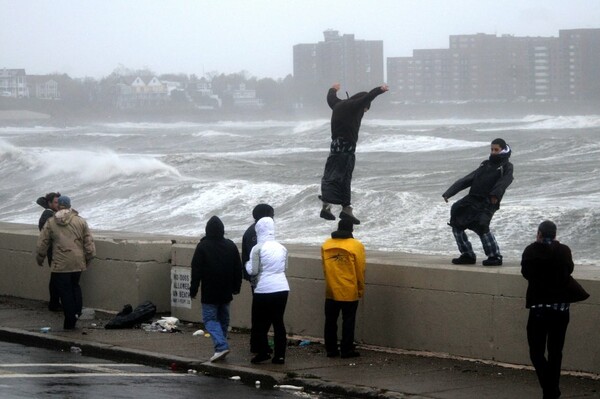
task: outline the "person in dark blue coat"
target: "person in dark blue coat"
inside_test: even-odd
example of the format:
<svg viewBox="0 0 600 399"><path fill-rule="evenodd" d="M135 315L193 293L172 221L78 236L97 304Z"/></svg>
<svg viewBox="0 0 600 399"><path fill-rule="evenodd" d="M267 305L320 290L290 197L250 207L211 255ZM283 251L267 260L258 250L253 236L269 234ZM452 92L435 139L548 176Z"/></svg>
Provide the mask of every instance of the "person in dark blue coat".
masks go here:
<svg viewBox="0 0 600 399"><path fill-rule="evenodd" d="M194 253L191 264L192 270L192 277L190 287L190 297L195 299L201 282L201 297L203 321L205 328L210 334L213 340L215 352L209 361L213 362L223 358L229 353L229 346L227 338L230 317L229 308L234 295L239 294L242 280L242 266L239 252L236 245L231 240L224 238L224 226L222 222L217 216L212 216L206 224L206 234L198 244Z"/></svg>
<svg viewBox="0 0 600 399"><path fill-rule="evenodd" d="M489 159L481 163L477 169L454 183L442 196L445 201L465 188L470 187L468 195L453 204L451 210L450 224L460 253L460 257L452 259L452 264L476 264L476 257L471 244L465 232L466 228L472 230L480 237L487 259L482 262L484 266L502 266L502 256L497 242L494 235L490 230L490 222L495 212L499 209L501 201L506 190L513 180L513 165L508 161L513 151L503 139L499 138L492 141Z"/></svg>
<svg viewBox="0 0 600 399"><path fill-rule="evenodd" d="M331 125L331 138L330 153L327 159L321 183L321 193L319 197L323 203L319 217L329 220L336 220L331 210L332 204L341 205L342 210L338 217L350 220L355 224L361 223L354 215L351 205L351 181L355 163L355 152L359 131L364 113L370 109L371 102L378 96L388 91L388 86L384 85L375 88L368 92L360 92L347 99L343 100L337 97L337 92L340 88L340 83L335 83L329 90L327 96L327 102L332 110Z"/></svg>

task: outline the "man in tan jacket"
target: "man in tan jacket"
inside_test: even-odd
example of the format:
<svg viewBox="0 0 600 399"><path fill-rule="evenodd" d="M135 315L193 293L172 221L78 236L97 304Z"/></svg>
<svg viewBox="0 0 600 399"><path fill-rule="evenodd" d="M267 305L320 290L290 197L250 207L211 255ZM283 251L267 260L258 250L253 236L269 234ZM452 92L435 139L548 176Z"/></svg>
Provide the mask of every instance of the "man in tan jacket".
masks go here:
<svg viewBox="0 0 600 399"><path fill-rule="evenodd" d="M365 284L365 277L366 259L364 245L353 237L353 224L351 220L341 219L338 225L338 230L331 234L331 238L325 241L321 248L322 262L326 286L324 339L328 357L335 357L341 354L342 358L358 357L360 353L355 350L354 339L355 322L359 299L363 297ZM342 313L342 337L339 351L337 343L337 322L340 312Z"/></svg>
<svg viewBox="0 0 600 399"><path fill-rule="evenodd" d="M52 247L53 257L50 265L52 273L56 273L56 285L63 308L65 317L63 328L67 330L74 330L77 319L82 310L82 293L79 284L81 272L85 270L95 255L95 247L92 236L86 221L78 215L77 211L71 208L70 198L62 195L58 200L59 211L46 222L40 233L37 244L37 251L36 258L38 265L42 266L49 247Z"/></svg>

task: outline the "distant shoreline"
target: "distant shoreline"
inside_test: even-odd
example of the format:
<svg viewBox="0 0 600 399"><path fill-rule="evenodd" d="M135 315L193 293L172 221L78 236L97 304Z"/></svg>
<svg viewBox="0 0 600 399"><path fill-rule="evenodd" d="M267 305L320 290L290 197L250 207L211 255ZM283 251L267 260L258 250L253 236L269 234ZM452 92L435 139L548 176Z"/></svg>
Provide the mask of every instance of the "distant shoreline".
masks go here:
<svg viewBox="0 0 600 399"><path fill-rule="evenodd" d="M273 110L252 111L246 110L183 110L168 108L123 111L115 110L101 110L87 109L78 111L61 108L55 108L51 110L39 109L8 109L0 110L0 127L45 125L61 127L98 123L123 123L127 122L140 123L174 123L179 122L212 123L222 121L256 121L273 120L296 121L330 118L330 109L325 103L321 109L301 110L281 112ZM364 118L371 119L400 119L404 120L419 119L450 119L520 118L529 115L551 115L555 116L584 115L600 115L600 102L573 103L557 102L536 103L476 102L452 103L422 103L396 104L382 102L375 104ZM22 108L27 106L21 102Z"/></svg>

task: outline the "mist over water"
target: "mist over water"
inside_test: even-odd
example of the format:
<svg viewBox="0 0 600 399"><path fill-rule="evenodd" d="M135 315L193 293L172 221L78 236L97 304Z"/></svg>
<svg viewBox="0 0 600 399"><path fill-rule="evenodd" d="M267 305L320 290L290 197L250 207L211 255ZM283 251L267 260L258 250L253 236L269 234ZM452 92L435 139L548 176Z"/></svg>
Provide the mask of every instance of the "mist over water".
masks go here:
<svg viewBox="0 0 600 399"><path fill-rule="evenodd" d="M215 214L223 219L228 237L239 243L244 230L252 222L251 211L258 202L268 202L275 207L277 236L284 243L321 244L337 225L319 218L320 181L330 142L329 120L323 119L295 122L279 121L199 123L140 123L96 124L68 127L0 128L0 221L36 224L42 211L34 200L51 190L71 196L73 205L88 221L92 229L132 231L202 237L206 220ZM504 138L512 148L515 180L509 188L491 224L506 260L518 261L524 247L535 239L536 227L543 219L552 219L559 225L559 239L571 247L576 263L598 264L597 246L600 239L600 116L558 117L535 115L517 119L373 120L367 115L362 123L353 182L353 207L362 224L355 229L355 235L369 249L435 254L453 257L458 252L448 224L450 204L468 193L464 190L446 204L440 196L454 181L475 169L489 154L489 142L498 136ZM468 233L480 260L484 258L480 241L474 233Z"/></svg>

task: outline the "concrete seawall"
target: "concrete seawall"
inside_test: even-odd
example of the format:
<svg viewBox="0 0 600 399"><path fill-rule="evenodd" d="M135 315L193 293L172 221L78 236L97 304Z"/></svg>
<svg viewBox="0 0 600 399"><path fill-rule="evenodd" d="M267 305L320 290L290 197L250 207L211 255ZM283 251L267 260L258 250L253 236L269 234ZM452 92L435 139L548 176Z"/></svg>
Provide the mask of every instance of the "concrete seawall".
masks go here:
<svg viewBox="0 0 600 399"><path fill-rule="evenodd" d="M519 364L530 364L525 332L528 311L524 308L526 283L521 276L517 260L509 260L505 266L497 268L449 265L448 259L433 256L367 251L367 280L365 296L359 306L356 337L359 342L383 347L434 352L471 358ZM199 299L191 301L191 307L171 307L171 268L188 269L197 239L190 238L115 232L94 232L98 257L83 275L81 283L84 294L84 306L99 309L119 311L126 302L134 306L148 299L156 304L159 310L188 321L201 321ZM318 247L287 245L290 252L288 276L291 288L285 320L288 332L307 336L322 337L324 285ZM32 299L47 300L49 268L36 266L34 255L38 232L35 226L0 222L0 294ZM574 275L592 296L586 302L573 304L563 363L563 369L600 374L600 340L596 339L600 321L600 268L596 266L576 266ZM232 305L232 325L236 327L250 327L250 286L244 282L240 295L236 296Z"/></svg>

